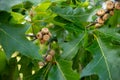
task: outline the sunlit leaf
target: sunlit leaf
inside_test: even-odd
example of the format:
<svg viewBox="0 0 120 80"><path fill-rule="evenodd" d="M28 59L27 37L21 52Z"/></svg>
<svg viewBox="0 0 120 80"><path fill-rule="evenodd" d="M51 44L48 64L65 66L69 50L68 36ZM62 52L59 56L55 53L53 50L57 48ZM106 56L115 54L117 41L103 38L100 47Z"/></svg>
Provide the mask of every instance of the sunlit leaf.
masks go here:
<svg viewBox="0 0 120 80"><path fill-rule="evenodd" d="M13 23L17 24L21 24L24 20L24 16L22 14L14 12L11 12L11 14L12 18L10 22Z"/></svg>

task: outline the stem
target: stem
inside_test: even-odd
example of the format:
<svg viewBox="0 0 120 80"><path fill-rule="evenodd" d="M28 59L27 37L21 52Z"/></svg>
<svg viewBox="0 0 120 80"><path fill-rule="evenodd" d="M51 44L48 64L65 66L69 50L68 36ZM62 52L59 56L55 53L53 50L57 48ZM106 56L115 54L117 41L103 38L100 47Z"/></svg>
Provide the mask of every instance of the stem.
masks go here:
<svg viewBox="0 0 120 80"><path fill-rule="evenodd" d="M46 77L52 66L52 64L50 63L48 63L48 67L46 69L44 73L44 76L45 80L46 80Z"/></svg>
<svg viewBox="0 0 120 80"><path fill-rule="evenodd" d="M98 22L94 22L90 23L90 24L85 27L88 28L96 24Z"/></svg>
<svg viewBox="0 0 120 80"><path fill-rule="evenodd" d="M48 46L48 48L45 55L44 59L46 62L46 58L49 53L49 52L51 48L51 41L49 41Z"/></svg>

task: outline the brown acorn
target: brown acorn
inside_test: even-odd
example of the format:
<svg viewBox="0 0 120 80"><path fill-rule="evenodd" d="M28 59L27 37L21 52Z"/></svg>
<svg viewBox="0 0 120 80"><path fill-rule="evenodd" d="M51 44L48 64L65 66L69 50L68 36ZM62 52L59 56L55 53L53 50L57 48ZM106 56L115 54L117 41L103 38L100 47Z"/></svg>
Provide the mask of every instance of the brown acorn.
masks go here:
<svg viewBox="0 0 120 80"><path fill-rule="evenodd" d="M45 61L49 61L47 62L52 61L52 56L48 54L45 59L47 60Z"/></svg>
<svg viewBox="0 0 120 80"><path fill-rule="evenodd" d="M42 39L42 33L40 32L38 32L36 36L37 38L38 39Z"/></svg>
<svg viewBox="0 0 120 80"><path fill-rule="evenodd" d="M102 26L102 24L98 23L96 23L95 26L95 28L98 28Z"/></svg>
<svg viewBox="0 0 120 80"><path fill-rule="evenodd" d="M96 14L97 16L101 16L105 14L105 10L103 9L99 10L98 10Z"/></svg>
<svg viewBox="0 0 120 80"><path fill-rule="evenodd" d="M115 2L115 9L120 10L120 2Z"/></svg>
<svg viewBox="0 0 120 80"><path fill-rule="evenodd" d="M108 19L109 15L107 12L105 15L103 15L102 19L105 21Z"/></svg>
<svg viewBox="0 0 120 80"><path fill-rule="evenodd" d="M114 8L114 4L113 1L107 1L106 4L106 9L109 10L113 9Z"/></svg>
<svg viewBox="0 0 120 80"><path fill-rule="evenodd" d="M43 39L44 41L48 41L50 38L51 37L47 34L45 34L44 36L43 34Z"/></svg>
<svg viewBox="0 0 120 80"><path fill-rule="evenodd" d="M53 56L55 55L55 51L53 49L49 51L49 53L52 57Z"/></svg>
<svg viewBox="0 0 120 80"><path fill-rule="evenodd" d="M47 34L49 31L49 29L47 28L42 28L41 32L44 34Z"/></svg>
<svg viewBox="0 0 120 80"><path fill-rule="evenodd" d="M98 23L103 24L104 24L104 20L103 19L99 17L97 20Z"/></svg>
<svg viewBox="0 0 120 80"><path fill-rule="evenodd" d="M114 15L114 11L112 10L108 12L110 13L109 14L112 16Z"/></svg>

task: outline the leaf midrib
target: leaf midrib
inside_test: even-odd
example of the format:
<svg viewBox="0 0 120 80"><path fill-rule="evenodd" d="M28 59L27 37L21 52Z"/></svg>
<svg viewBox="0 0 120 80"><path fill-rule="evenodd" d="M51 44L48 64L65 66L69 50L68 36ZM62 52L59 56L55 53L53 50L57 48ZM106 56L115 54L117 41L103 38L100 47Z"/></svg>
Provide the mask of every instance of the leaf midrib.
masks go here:
<svg viewBox="0 0 120 80"><path fill-rule="evenodd" d="M65 77L65 76L60 67L59 63L57 63L58 68L62 75L65 80L67 80Z"/></svg>
<svg viewBox="0 0 120 80"><path fill-rule="evenodd" d="M96 35L94 35L97 40L99 47L101 51L101 55L102 53L103 58L105 61L105 62L109 76L109 79L112 80L112 78L109 67L107 59L103 50L101 46L101 44L99 40Z"/></svg>

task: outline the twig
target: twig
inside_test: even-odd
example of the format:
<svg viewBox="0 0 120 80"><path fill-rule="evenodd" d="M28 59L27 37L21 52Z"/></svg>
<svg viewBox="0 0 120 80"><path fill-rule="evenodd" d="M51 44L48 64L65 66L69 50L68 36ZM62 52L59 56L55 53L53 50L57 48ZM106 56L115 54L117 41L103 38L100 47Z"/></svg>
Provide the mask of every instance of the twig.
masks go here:
<svg viewBox="0 0 120 80"><path fill-rule="evenodd" d="M45 55L44 59L46 62L46 58L49 53L49 52L51 49L51 41L49 41L48 44L48 48Z"/></svg>
<svg viewBox="0 0 120 80"><path fill-rule="evenodd" d="M88 28L96 24L98 22L94 22L90 23L90 24L85 27Z"/></svg>

